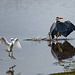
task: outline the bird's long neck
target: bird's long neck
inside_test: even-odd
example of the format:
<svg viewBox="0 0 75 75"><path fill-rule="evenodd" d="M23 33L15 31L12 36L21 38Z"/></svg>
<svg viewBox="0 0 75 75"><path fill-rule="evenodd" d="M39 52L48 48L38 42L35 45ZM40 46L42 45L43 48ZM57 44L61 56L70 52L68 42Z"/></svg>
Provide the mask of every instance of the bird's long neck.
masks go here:
<svg viewBox="0 0 75 75"><path fill-rule="evenodd" d="M58 22L61 22L58 20L54 22L56 23L55 24Z"/></svg>
<svg viewBox="0 0 75 75"><path fill-rule="evenodd" d="M55 23L60 22L59 19L56 19Z"/></svg>
<svg viewBox="0 0 75 75"><path fill-rule="evenodd" d="M58 17L57 19L56 17L56 21L59 21Z"/></svg>

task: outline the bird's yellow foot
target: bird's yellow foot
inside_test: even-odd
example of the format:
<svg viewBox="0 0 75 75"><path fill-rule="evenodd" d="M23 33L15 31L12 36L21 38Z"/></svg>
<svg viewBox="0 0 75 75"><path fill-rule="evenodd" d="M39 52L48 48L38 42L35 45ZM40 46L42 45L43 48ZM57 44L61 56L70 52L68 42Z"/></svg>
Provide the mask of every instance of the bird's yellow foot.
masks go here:
<svg viewBox="0 0 75 75"><path fill-rule="evenodd" d="M13 55L11 58L12 59L16 59Z"/></svg>

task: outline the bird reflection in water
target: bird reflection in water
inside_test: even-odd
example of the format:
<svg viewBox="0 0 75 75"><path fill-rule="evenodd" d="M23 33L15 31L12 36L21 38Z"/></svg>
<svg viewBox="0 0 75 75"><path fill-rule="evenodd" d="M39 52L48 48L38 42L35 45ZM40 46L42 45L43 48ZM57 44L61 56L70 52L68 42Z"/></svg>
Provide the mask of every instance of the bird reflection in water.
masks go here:
<svg viewBox="0 0 75 75"><path fill-rule="evenodd" d="M66 41L62 43L57 41L56 43L54 42L51 44L48 45L51 46L51 50L52 54L56 59L61 60L73 57L75 54L75 48L67 41Z"/></svg>
<svg viewBox="0 0 75 75"><path fill-rule="evenodd" d="M14 67L16 67L16 65L12 65L14 66L9 67L9 70L5 73L9 75L14 75Z"/></svg>
<svg viewBox="0 0 75 75"><path fill-rule="evenodd" d="M17 65L14 65L8 68L10 69L7 71L6 72L7 75L15 75L14 73L15 72L14 69L16 66ZM16 74L17 75L21 75L21 72L20 72Z"/></svg>
<svg viewBox="0 0 75 75"><path fill-rule="evenodd" d="M58 41L56 42L52 42L52 45L50 42L49 46L51 47L51 52L54 57L55 58L59 60L53 64L63 66L65 72L66 71L70 71L75 70L75 59L73 57L75 54L75 49L68 41L64 41L63 43Z"/></svg>

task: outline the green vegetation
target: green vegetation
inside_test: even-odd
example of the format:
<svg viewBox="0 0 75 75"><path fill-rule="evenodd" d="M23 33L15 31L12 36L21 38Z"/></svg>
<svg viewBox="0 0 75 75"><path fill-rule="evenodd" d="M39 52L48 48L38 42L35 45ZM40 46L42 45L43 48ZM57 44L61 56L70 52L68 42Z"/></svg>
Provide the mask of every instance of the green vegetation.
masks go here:
<svg viewBox="0 0 75 75"><path fill-rule="evenodd" d="M49 74L50 75L75 75L75 69L74 71L68 72L63 72L59 73Z"/></svg>

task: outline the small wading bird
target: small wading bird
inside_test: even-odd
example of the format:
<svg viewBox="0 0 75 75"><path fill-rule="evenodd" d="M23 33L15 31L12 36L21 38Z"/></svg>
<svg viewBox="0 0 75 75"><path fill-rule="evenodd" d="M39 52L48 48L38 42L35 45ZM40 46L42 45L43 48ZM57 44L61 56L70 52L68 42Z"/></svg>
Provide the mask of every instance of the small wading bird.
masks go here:
<svg viewBox="0 0 75 75"><path fill-rule="evenodd" d="M15 38L11 38L11 43L10 43L3 37L1 38L0 39L1 44L4 44L8 47L7 52L12 52L13 47L14 45L19 48L21 48L21 46L19 40L17 38L13 39Z"/></svg>
<svg viewBox="0 0 75 75"><path fill-rule="evenodd" d="M60 36L63 35L65 37L67 37L74 29L75 31L75 27L70 21L60 22L59 19L64 19L60 17L56 17L56 20L52 25L50 29L49 36L49 38L51 34L52 39L54 39L54 35L56 35L57 38L56 39Z"/></svg>

